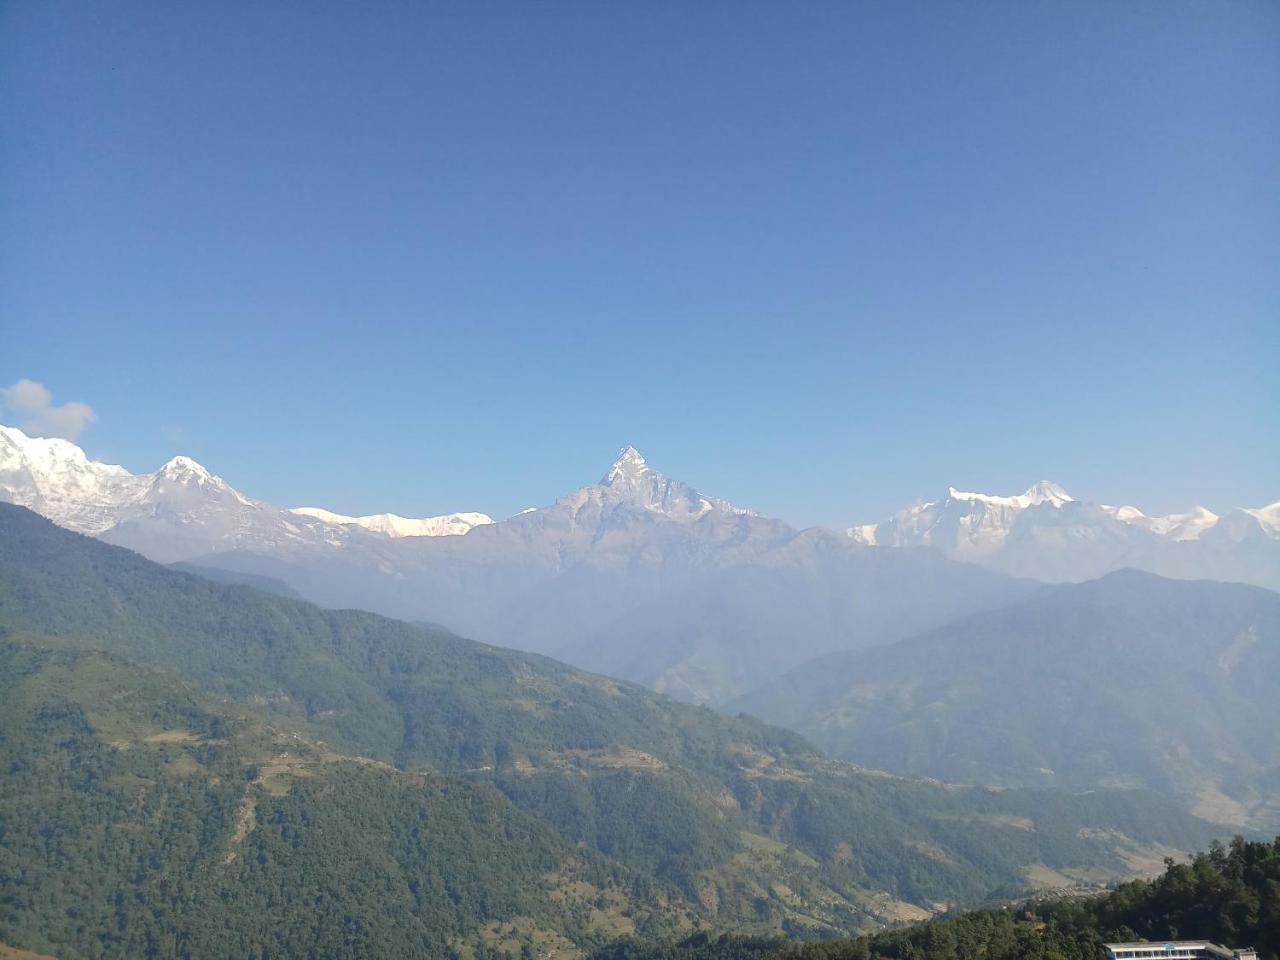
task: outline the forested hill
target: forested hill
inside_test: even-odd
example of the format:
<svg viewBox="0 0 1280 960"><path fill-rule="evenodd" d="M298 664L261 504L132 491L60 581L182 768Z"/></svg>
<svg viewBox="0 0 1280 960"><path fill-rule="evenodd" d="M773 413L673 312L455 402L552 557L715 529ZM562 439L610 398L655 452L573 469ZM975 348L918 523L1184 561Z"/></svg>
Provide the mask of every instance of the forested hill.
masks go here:
<svg viewBox="0 0 1280 960"><path fill-rule="evenodd" d="M666 946L619 943L597 953L595 960L972 960L1101 960L1105 942L1144 940L1160 943L1177 939L1208 940L1234 948L1253 946L1263 960L1280 959L1280 842L1246 842L1238 837L1227 849L1217 844L1188 863L1168 863L1165 873L1154 880L1128 882L1101 896L978 911L861 939L802 945L763 938L697 936Z"/></svg>
<svg viewBox="0 0 1280 960"><path fill-rule="evenodd" d="M1280 825L1280 593L1241 584L1171 580L1128 569L1091 582L1056 586L1008 607L967 617L912 639L871 650L826 657L792 673L732 706L807 734L834 756L907 775L936 777L950 781L1081 790L1105 786L1143 786L1181 799L1195 812L1266 830Z"/></svg>
<svg viewBox="0 0 1280 960"><path fill-rule="evenodd" d="M746 719L731 719L551 661L364 613L323 610L303 602L164 568L126 550L70 533L21 508L0 504L0 624L6 667L0 721L0 795L0 941L64 958L182 955L163 931L180 925L193 956L322 956L345 935L360 945L349 955L435 956L444 937L466 957L479 950L585 949L629 931L732 930L831 936L1048 884L1123 876L1159 849L1195 849L1219 831L1152 794L1099 792L1083 795L957 788L890 777L827 760L795 734ZM71 895L91 862L95 887L119 893L86 914ZM343 904L345 927L330 926L307 903ZM200 946L213 930L240 923L243 936ZM446 833L463 839L454 845L430 842ZM227 871L253 873L232 884Z"/></svg>
<svg viewBox="0 0 1280 960"><path fill-rule="evenodd" d="M630 929L651 935L674 929L659 912L663 888L588 852L577 850L546 824L519 812L494 788L429 773L404 774L386 766L347 758L180 683L167 671L145 667L69 642L0 633L0 942L59 958L198 958L240 960L297 957L393 957L432 960L496 932L484 929L491 919L539 917L545 944L589 944ZM633 913L623 922L616 905L627 904Z"/></svg>

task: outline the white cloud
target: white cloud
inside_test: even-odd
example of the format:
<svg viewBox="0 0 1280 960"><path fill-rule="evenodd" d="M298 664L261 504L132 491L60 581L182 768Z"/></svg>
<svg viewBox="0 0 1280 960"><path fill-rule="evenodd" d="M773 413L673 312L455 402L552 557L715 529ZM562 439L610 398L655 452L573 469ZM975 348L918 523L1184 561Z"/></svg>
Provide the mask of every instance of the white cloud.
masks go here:
<svg viewBox="0 0 1280 960"><path fill-rule="evenodd" d="M58 405L52 404L52 394L43 384L24 378L9 386L0 390L0 405L26 419L18 425L25 432L35 436L58 437L73 440L97 417L89 405L78 402L70 402Z"/></svg>

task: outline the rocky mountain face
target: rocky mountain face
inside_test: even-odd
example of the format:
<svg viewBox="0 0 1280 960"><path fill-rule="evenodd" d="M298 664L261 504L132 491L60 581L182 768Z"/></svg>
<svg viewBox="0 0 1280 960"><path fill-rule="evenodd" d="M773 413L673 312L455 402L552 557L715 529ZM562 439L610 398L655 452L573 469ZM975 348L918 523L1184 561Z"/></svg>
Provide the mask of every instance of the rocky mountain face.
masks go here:
<svg viewBox="0 0 1280 960"><path fill-rule="evenodd" d="M1236 509L1221 517L1199 505L1182 514L1150 517L1134 506L1114 506L1076 500L1058 485L1044 480L1018 496L996 496L950 489L942 499L909 506L886 521L852 527L846 531L851 539L870 546L934 546L952 558L974 562L1002 572L1053 582L1091 579L1122 568L1142 569L1172 577L1231 580L1280 589L1280 502L1256 509Z"/></svg>

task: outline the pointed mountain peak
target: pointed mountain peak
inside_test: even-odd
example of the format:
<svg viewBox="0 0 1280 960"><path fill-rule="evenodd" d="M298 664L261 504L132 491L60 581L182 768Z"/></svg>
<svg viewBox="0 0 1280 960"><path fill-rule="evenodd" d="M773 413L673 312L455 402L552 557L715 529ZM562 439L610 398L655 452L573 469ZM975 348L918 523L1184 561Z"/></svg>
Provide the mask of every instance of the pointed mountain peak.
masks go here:
<svg viewBox="0 0 1280 960"><path fill-rule="evenodd" d="M1262 507L1251 509L1245 509L1245 513L1253 517L1263 528L1274 536L1280 537L1280 500Z"/></svg>
<svg viewBox="0 0 1280 960"><path fill-rule="evenodd" d="M617 458L596 487L586 488L571 496L594 495L614 504L624 503L672 518L684 521L694 520L712 511L720 511L735 515L760 516L756 511L737 507L726 501L703 495L688 484L670 478L649 466L644 458L634 446L627 446L621 450Z"/></svg>
<svg viewBox="0 0 1280 960"><path fill-rule="evenodd" d="M199 463L186 456L175 456L161 467L157 473L158 477L181 483L207 483L218 479Z"/></svg>
<svg viewBox="0 0 1280 960"><path fill-rule="evenodd" d="M619 455L601 481L601 485L611 485L621 480L634 480L651 471L645 459L633 446L627 446L621 450Z"/></svg>
<svg viewBox="0 0 1280 960"><path fill-rule="evenodd" d="M1048 502L1058 505L1074 501L1062 486L1052 481L1043 480L1036 483L1025 492L1024 497L1032 504Z"/></svg>
<svg viewBox="0 0 1280 960"><path fill-rule="evenodd" d="M47 462L64 461L72 461L78 463L88 462L87 456L81 448L71 441L54 437L40 437L33 434L29 434L18 428L0 425L0 437L8 441L8 445L27 455Z"/></svg>

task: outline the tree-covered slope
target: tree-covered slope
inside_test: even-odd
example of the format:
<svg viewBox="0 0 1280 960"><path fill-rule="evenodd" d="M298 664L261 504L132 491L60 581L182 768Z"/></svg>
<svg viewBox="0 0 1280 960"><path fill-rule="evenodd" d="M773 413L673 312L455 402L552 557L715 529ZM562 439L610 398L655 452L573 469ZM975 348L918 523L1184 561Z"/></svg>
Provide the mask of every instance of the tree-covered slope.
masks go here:
<svg viewBox="0 0 1280 960"><path fill-rule="evenodd" d="M677 893L574 848L545 824L519 811L493 786L350 759L264 722L239 706L198 694L165 671L142 667L78 644L9 634L0 638L0 915L0 940L60 957L438 957L483 941L486 924L523 919L542 942L591 944L619 931L593 921L592 899L628 903L640 931L674 928L648 925L658 912L678 918Z"/></svg>
<svg viewBox="0 0 1280 960"><path fill-rule="evenodd" d="M1099 960L1106 942L1149 941L1158 947L1171 940L1205 940L1236 948L1253 946L1262 960L1280 958L1280 842L1246 842L1237 837L1227 849L1217 844L1188 863L1168 862L1164 874L1150 881L1131 881L1101 896L1024 904L971 912L934 922L857 939L801 944L774 939L698 934L673 944L621 942L598 951L594 960L972 960Z"/></svg>
<svg viewBox="0 0 1280 960"><path fill-rule="evenodd" d="M463 780L482 797L501 800L501 818L520 814L553 841L549 873L564 874L562 849L582 850L581 859L616 872L614 893L591 893L597 925L643 924L656 898L664 899L666 921L722 928L833 934L1013 892L1052 880L1090 882L1126 873L1160 845L1188 850L1206 841L1214 829L1150 794L1101 792L1081 795L954 788L885 776L830 761L790 732L669 700L639 687L576 671L557 662L358 612L326 610L240 586L219 584L150 563L137 555L57 528L22 508L0 506L0 624L17 633L51 636L139 664L161 667L217 699L220 715L252 718L322 755L368 758L338 765L344 776L383 777L404 791L405 775ZM326 772L284 780L291 788L273 803L316 804L275 858L278 898L308 862L291 854L343 821L341 794ZM350 882L411 893L421 882L417 867L386 856L354 859ZM533 927L583 942L585 925L540 908L516 926L491 936L531 942ZM378 820L377 836L395 838L404 800L367 791L362 815ZM89 856L115 857L99 851L98 817L86 813L75 836ZM53 806L75 785L33 774L28 790L47 788ZM66 687L66 710L83 710L101 686ZM504 911L482 908L468 919L503 923ZM88 803L111 779L90 782ZM142 702L169 702L166 694L144 693ZM203 733L192 744L225 739L223 734ZM219 785L236 780L232 773L213 772ZM178 809L206 799L175 799ZM11 877L0 898L20 883Z"/></svg>
<svg viewBox="0 0 1280 960"><path fill-rule="evenodd" d="M1238 823L1280 824L1280 595L1256 587L1203 581L1173 581L1134 571L1124 571L1083 584L1061 586L1004 609L975 615L916 638L880 648L820 659L736 703L736 707L801 731L836 756L898 772L968 782L1058 786L1075 791L1103 786L1145 787L1184 798L1192 809Z"/></svg>

